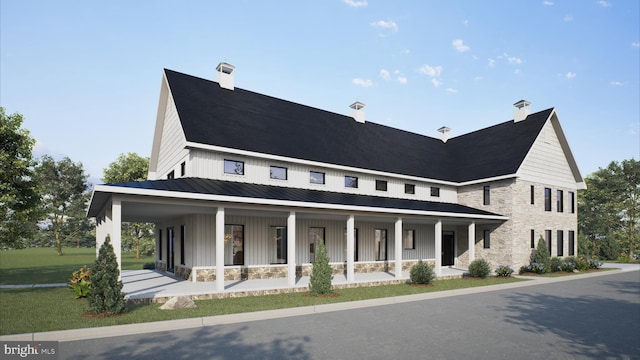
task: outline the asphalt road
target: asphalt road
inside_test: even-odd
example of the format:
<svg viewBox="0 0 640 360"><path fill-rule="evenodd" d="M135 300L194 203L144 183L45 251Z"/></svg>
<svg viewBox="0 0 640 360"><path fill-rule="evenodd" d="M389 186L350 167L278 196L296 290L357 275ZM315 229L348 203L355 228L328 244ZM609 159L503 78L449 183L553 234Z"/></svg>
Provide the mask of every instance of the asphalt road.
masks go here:
<svg viewBox="0 0 640 360"><path fill-rule="evenodd" d="M59 343L59 359L434 359L640 359L640 271L634 271L591 278L475 294L342 311L174 331Z"/></svg>

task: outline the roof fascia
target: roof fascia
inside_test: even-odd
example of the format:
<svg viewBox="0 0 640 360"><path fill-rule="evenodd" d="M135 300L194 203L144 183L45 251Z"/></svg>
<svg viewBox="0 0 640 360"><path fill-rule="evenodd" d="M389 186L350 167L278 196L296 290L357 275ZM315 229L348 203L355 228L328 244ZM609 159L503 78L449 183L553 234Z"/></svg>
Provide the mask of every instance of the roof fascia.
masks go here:
<svg viewBox="0 0 640 360"><path fill-rule="evenodd" d="M515 174L508 174L506 175L499 176L488 178L479 179L463 182L457 184L460 186L465 186L478 184L483 183L498 181L515 178L518 176Z"/></svg>

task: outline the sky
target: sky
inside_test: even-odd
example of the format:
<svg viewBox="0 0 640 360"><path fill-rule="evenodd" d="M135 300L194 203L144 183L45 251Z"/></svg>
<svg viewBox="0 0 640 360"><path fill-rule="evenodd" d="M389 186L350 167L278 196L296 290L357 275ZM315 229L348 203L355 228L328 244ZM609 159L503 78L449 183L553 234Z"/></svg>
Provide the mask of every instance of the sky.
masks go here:
<svg viewBox="0 0 640 360"><path fill-rule="evenodd" d="M346 115L353 101L363 102L367 121L435 137L440 126L450 127L452 137L513 119L513 104L522 98L531 102L532 113L555 107L583 178L614 161L640 157L640 1L632 0L427 0L219 1L76 1L0 0L0 104L7 114L20 113L25 117L23 125L37 141L33 156L47 155L81 162L92 183L101 183L104 169L121 154L131 152L150 157L163 68L214 80L216 67L222 60L235 66L235 87Z"/></svg>

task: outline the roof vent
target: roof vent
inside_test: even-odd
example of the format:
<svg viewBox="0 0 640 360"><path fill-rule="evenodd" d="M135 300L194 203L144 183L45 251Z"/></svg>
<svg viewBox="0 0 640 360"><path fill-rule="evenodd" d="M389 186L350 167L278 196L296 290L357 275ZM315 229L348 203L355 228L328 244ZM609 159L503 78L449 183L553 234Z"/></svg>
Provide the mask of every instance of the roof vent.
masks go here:
<svg viewBox="0 0 640 360"><path fill-rule="evenodd" d="M525 100L520 100L514 104L515 108L514 113L514 122L518 122L526 119L527 117L530 113L530 107L531 103Z"/></svg>
<svg viewBox="0 0 640 360"><path fill-rule="evenodd" d="M226 63L222 62L218 64L216 69L217 73L217 80L221 88L230 90L234 90L234 76L233 72L236 67Z"/></svg>
<svg viewBox="0 0 640 360"><path fill-rule="evenodd" d="M362 110L365 106L366 105L360 102L356 102L350 105L351 110L352 108L350 116L351 115L354 119L355 120L360 123L365 123L365 115L364 110Z"/></svg>
<svg viewBox="0 0 640 360"><path fill-rule="evenodd" d="M446 143L449 138L449 134L448 134L451 130L451 129L445 126L442 127L437 130L441 133L440 139L445 143Z"/></svg>

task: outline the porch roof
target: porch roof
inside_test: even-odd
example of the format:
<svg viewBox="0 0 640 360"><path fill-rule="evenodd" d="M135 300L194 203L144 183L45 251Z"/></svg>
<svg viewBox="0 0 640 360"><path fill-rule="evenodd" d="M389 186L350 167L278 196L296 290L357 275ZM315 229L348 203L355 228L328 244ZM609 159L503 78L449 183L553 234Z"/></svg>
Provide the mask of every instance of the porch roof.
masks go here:
<svg viewBox="0 0 640 360"><path fill-rule="evenodd" d="M123 194L153 196L168 198L175 198L222 201L250 204L260 204L339 209L379 209L383 212L413 212L458 215L469 218L481 218L495 220L508 220L505 216L458 204L363 195L265 185L199 178L181 178L177 179L152 180L101 185L96 185L88 211L88 217L98 216L113 194Z"/></svg>

